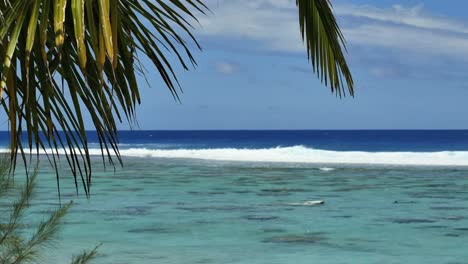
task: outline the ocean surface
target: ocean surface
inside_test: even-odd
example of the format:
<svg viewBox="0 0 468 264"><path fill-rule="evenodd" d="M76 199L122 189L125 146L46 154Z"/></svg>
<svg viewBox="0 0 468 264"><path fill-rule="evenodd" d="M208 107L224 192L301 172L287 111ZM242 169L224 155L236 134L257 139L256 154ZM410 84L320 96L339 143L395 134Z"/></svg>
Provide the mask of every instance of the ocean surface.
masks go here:
<svg viewBox="0 0 468 264"><path fill-rule="evenodd" d="M64 225L56 245L46 251L43 258L46 263L68 263L71 255L102 242L98 257L94 263L269 263L468 263L468 130L383 131L323 131L147 131L121 132L120 138L124 167L104 168L97 155L93 160L95 168L91 199L76 194L73 180L64 163L61 170L62 201L74 200L75 204ZM39 184L34 202L25 220L29 223L37 223L58 205L58 201L54 171L47 162L42 161L39 168ZM8 148L7 132L0 132L0 153ZM99 154L96 140L90 132L92 153ZM310 201L324 200L324 205L316 205ZM16 177L22 179L21 168ZM32 230L25 228L25 236Z"/></svg>

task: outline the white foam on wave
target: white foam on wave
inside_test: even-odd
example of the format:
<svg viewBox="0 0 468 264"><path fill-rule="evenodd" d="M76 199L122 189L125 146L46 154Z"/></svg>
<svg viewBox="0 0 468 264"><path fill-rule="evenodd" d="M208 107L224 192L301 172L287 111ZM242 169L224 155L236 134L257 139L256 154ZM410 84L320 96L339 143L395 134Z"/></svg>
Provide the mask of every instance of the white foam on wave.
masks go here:
<svg viewBox="0 0 468 264"><path fill-rule="evenodd" d="M468 151L451 151L429 152L375 152L353 151L336 151L315 149L302 146L295 146L291 147L282 147L259 149L217 148L212 149L156 149L138 148L120 149L121 156L134 157L175 158L227 161L256 162L307 163L324 164L353 164L386 165L445 166L468 166ZM100 149L90 149L91 155L101 155ZM7 149L0 149L0 152L7 152ZM328 170L332 168L322 168L322 170Z"/></svg>

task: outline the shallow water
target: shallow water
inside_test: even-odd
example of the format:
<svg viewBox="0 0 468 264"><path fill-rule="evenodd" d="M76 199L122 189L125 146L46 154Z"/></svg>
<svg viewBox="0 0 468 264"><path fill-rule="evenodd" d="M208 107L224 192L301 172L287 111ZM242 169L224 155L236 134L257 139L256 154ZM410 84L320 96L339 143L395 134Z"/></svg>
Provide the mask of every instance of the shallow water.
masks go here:
<svg viewBox="0 0 468 264"><path fill-rule="evenodd" d="M468 253L464 245L468 245L468 168L361 166L333 167L308 164L283 164L218 162L149 158L125 158L125 167L106 172L96 167L91 200L74 194L73 180L62 173L62 201L73 199L76 203L66 221L56 247L46 251L45 263L68 263L70 256L101 242L97 263L275 263L467 263ZM55 179L51 169L43 162L39 179L38 193L27 221L37 221L45 216L44 211L52 209L57 203ZM311 200L324 200L326 204L319 206L298 206L296 204Z"/></svg>

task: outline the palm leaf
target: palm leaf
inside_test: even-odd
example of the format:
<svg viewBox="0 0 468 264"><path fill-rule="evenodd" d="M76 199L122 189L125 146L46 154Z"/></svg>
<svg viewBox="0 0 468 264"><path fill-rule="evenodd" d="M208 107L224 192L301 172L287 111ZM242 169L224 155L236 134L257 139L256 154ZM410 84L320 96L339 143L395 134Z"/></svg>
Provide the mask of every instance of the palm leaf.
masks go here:
<svg viewBox="0 0 468 264"><path fill-rule="evenodd" d="M13 163L20 155L26 164L28 158L26 153L45 151L50 161L57 165L60 155L64 154L69 164L77 186L81 182L87 195L90 191L92 170L86 131L85 116L89 116L102 148L102 156L114 164L114 159L121 163L118 147L117 122L125 119L132 123L135 119L136 106L141 102L136 75L144 70L137 63L136 56L148 57L173 95L177 98L178 83L171 57L174 56L184 69L188 69L187 65L195 63L187 41L187 37L198 45L190 30L195 17L191 10L206 11L206 7L200 0L161 0L157 1L139 0L0 0L0 58L3 62L0 66L0 103L9 117ZM21 138L24 131L28 137ZM57 184L60 177L57 172Z"/></svg>
<svg viewBox="0 0 468 264"><path fill-rule="evenodd" d="M342 50L345 46L345 41L333 14L331 4L329 0L295 0L299 11L299 21L302 37L307 47L308 57L312 64L313 70L325 85L329 85L332 91L337 93L340 97L346 94L346 87L343 83L344 78L349 92L353 97L354 93L354 86L353 79Z"/></svg>
<svg viewBox="0 0 468 264"><path fill-rule="evenodd" d="M80 181L86 194L90 193L92 169L86 129L96 130L103 158L107 157L110 163L121 162L118 146L117 122L121 122L125 119L131 123L135 121L136 107L141 101L136 75L144 72L136 55L148 58L173 96L177 100L180 86L176 75L175 62L185 69L197 65L189 47L191 42L200 47L192 33L192 24L197 22L195 14L204 13L208 8L199 0L0 0L0 61L0 104L6 112L10 122L12 163L16 164L18 155L26 165L29 155L43 151L55 168L62 153L70 167L78 193ZM345 43L334 17L329 0L295 0L299 13L300 27L313 68L323 82L339 95L345 94L344 80L349 92L353 96L353 81L343 53ZM88 127L84 122L85 117L92 119L92 125ZM56 168L57 183L60 191L60 178ZM23 131L27 136L23 138Z"/></svg>

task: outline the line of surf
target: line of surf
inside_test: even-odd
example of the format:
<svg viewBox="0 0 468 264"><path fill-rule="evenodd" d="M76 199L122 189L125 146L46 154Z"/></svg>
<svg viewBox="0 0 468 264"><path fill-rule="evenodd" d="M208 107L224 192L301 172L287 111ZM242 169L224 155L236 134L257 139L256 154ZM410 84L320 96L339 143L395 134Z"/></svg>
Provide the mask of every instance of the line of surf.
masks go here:
<svg viewBox="0 0 468 264"><path fill-rule="evenodd" d="M404 165L437 166L468 166L468 151L450 151L428 152L376 152L354 151L338 151L314 149L303 146L295 146L291 147L282 147L258 149L238 148L176 149L129 148L120 150L122 156L127 157L143 157L166 158L195 159L226 161L259 162L304 163L329 164L347 164ZM91 155L101 155L100 149L90 149ZM7 152L7 149L0 149L0 152Z"/></svg>

